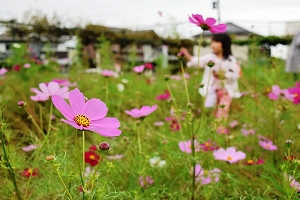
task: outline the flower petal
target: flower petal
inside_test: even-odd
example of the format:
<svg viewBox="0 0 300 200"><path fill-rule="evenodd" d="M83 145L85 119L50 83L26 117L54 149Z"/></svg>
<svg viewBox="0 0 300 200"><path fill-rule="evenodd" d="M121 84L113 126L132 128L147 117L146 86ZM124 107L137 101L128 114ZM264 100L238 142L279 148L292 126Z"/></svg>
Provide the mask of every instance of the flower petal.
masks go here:
<svg viewBox="0 0 300 200"><path fill-rule="evenodd" d="M96 120L101 119L105 117L108 111L108 107L107 109L106 104L99 99L97 99L93 98L93 99L88 100L85 104L82 111L82 114L84 114L90 118L90 120Z"/></svg>
<svg viewBox="0 0 300 200"><path fill-rule="evenodd" d="M58 83L56 82L49 82L48 85L48 90L50 95L54 95L55 94L59 91L60 87Z"/></svg>
<svg viewBox="0 0 300 200"><path fill-rule="evenodd" d="M69 96L69 100L71 107L75 114L83 114L83 109L85 102L85 98L83 94L84 93L81 93L79 89L75 88L74 90L70 91Z"/></svg>
<svg viewBox="0 0 300 200"><path fill-rule="evenodd" d="M213 26L216 22L217 21L213 18L207 18L205 22L208 26Z"/></svg>
<svg viewBox="0 0 300 200"><path fill-rule="evenodd" d="M199 25L204 24L206 24L205 20L204 20L202 15L196 14L192 14L192 17L197 21Z"/></svg>
<svg viewBox="0 0 300 200"><path fill-rule="evenodd" d="M89 129L85 128L82 126L77 125L74 121L67 120L63 119L60 120L68 124L76 129L81 130L87 130Z"/></svg>
<svg viewBox="0 0 300 200"><path fill-rule="evenodd" d="M75 116L75 114L68 103L60 96L56 95L53 95L52 97L52 101L54 105L62 114L65 118L72 121Z"/></svg>
<svg viewBox="0 0 300 200"><path fill-rule="evenodd" d="M91 123L89 127L87 129L95 132L105 137L113 137L118 136L121 134L121 130L118 130L119 126L120 128L120 123L118 119L114 118L107 117L99 120L91 121Z"/></svg>
<svg viewBox="0 0 300 200"><path fill-rule="evenodd" d="M49 96L50 96L50 94L47 86L46 83L41 83L40 82L39 87L43 93Z"/></svg>

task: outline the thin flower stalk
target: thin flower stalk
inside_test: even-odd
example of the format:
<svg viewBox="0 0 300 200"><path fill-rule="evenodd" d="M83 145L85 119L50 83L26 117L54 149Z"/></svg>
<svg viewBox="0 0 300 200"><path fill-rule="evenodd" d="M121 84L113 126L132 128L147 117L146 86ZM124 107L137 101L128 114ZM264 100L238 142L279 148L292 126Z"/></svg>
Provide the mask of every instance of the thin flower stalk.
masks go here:
<svg viewBox="0 0 300 200"><path fill-rule="evenodd" d="M1 136L1 140L4 157L4 163L7 169L8 169L9 175L11 179L15 189L17 197L18 200L22 200L22 197L20 193L16 182L15 175L14 171L10 163L6 150L5 143L4 139L3 130L0 130Z"/></svg>
<svg viewBox="0 0 300 200"><path fill-rule="evenodd" d="M73 199L72 196L69 191L62 178L59 172L59 168L57 165L56 167L54 163L53 166L55 168L55 172L56 171L59 178L67 193L71 200Z"/></svg>

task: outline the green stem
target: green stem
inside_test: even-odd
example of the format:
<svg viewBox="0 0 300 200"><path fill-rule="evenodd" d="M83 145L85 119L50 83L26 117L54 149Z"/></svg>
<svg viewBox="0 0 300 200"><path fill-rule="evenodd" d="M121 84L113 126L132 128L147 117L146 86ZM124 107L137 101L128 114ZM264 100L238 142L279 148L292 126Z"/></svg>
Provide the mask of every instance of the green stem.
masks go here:
<svg viewBox="0 0 300 200"><path fill-rule="evenodd" d="M198 58L197 71L197 75L199 75L200 71L200 54L201 44L204 32L204 30L203 30L200 36L198 46L198 56L197 54ZM198 81L201 82L201 79Z"/></svg>
<svg viewBox="0 0 300 200"><path fill-rule="evenodd" d="M47 135L49 135L51 131L52 121L53 106L52 102L51 104L50 102L50 108L49 117L49 121L48 126Z"/></svg>
<svg viewBox="0 0 300 200"><path fill-rule="evenodd" d="M142 125L139 125L137 133L138 135L138 140L139 154L143 153L142 152L141 141L140 132L140 128L141 130L140 126Z"/></svg>
<svg viewBox="0 0 300 200"><path fill-rule="evenodd" d="M195 194L195 177L196 179L195 175L196 169L195 170L196 165L195 158L195 137L192 131L192 142L191 140L192 144L191 146L192 150L192 166L193 170L192 179L192 196L191 200L194 200L195 196L194 198Z"/></svg>
<svg viewBox="0 0 300 200"><path fill-rule="evenodd" d="M201 107L201 115L200 122L196 130L197 133L200 127L201 130L202 129L203 119L204 121L204 116L205 104L208 92L208 89L210 85L211 71L211 67L210 70L208 80L206 91L205 96L204 94L203 99Z"/></svg>
<svg viewBox="0 0 300 200"><path fill-rule="evenodd" d="M33 162L33 167L31 168L35 169L36 164L41 152L41 151L43 148L45 144L48 140L50 133L51 128L49 130L49 127L51 127L51 121L49 123L48 131L41 145L42 146L39 146L37 151L36 152L36 156ZM25 194L25 198L27 195L30 183L32 179L32 173L29 177L26 187ZM51 115L50 116L52 115L52 109L53 107L51 103L50 112ZM34 119L33 121L35 122Z"/></svg>
<svg viewBox="0 0 300 200"><path fill-rule="evenodd" d="M42 108L41 104L38 104L39 107L39 111L40 123L41 130L43 130L43 121Z"/></svg>
<svg viewBox="0 0 300 200"><path fill-rule="evenodd" d="M44 138L44 132L41 128L39 125L38 127L38 125L33 117L25 107L24 111L25 110L29 117L31 121L36 128L42 135Z"/></svg>
<svg viewBox="0 0 300 200"><path fill-rule="evenodd" d="M58 175L60 180L68 194L71 200L72 199L73 199L71 194L70 193L63 180L59 172L59 171L58 167L55 167L54 165L55 171L56 171Z"/></svg>
<svg viewBox="0 0 300 200"><path fill-rule="evenodd" d="M15 189L17 197L18 200L22 200L22 198L17 185L14 172L9 161L6 150L5 145L4 136L2 130L0 131L1 133L1 137L2 145L4 156L4 161L5 161L4 163L5 165L8 169L9 175L11 179Z"/></svg>
<svg viewBox="0 0 300 200"><path fill-rule="evenodd" d="M86 188L84 187L85 183L85 175L84 177L85 173L85 133L83 129L82 134L82 170L83 186L81 187Z"/></svg>
<svg viewBox="0 0 300 200"><path fill-rule="evenodd" d="M108 91L109 93L108 89L109 91L108 84L108 78L106 78L106 82L105 95L105 103L109 102L108 101Z"/></svg>
<svg viewBox="0 0 300 200"><path fill-rule="evenodd" d="M175 99L173 94L167 81L167 87L173 101L176 112L175 113L180 129L182 140L183 138L183 126L182 126L180 117L178 115L177 110L178 112L178 107L176 101L176 99Z"/></svg>
<svg viewBox="0 0 300 200"><path fill-rule="evenodd" d="M185 90L186 95L188 104L190 103L189 95L188 91L187 84L185 76L185 72L183 66L182 60L180 60L180 63L182 74L184 84Z"/></svg>
<svg viewBox="0 0 300 200"><path fill-rule="evenodd" d="M86 184L86 188L88 188L93 181L93 180L95 177L100 166L100 164L103 160L103 156L101 153L100 158L100 159L94 171L90 181ZM92 189L91 190L92 192Z"/></svg>
<svg viewBox="0 0 300 200"><path fill-rule="evenodd" d="M81 172L80 157L79 149L78 144L78 130L76 130L75 144L76 152L76 156L77 164L79 171L81 182L82 186L83 188L84 183L84 181L83 176ZM83 200L84 198L85 193L84 188L83 189Z"/></svg>

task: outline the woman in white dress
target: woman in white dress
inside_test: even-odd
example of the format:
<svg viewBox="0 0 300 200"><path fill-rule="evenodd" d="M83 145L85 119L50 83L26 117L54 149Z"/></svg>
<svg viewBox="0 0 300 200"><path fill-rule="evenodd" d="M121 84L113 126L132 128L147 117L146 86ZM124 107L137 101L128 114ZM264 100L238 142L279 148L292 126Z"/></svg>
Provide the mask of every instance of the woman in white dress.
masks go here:
<svg viewBox="0 0 300 200"><path fill-rule="evenodd" d="M240 98L241 94L238 87L238 80L241 75L241 69L238 63L236 58L232 55L231 48L231 41L230 37L226 34L216 34L212 36L211 48L212 52L200 57L200 61L198 61L199 58L190 54L186 48L182 47L181 51L185 56L187 60L187 67L199 67L205 70L204 71L201 84L205 85L201 88L199 88L199 92L201 96L206 97L205 107L209 108L217 106L216 113L215 112L216 118L227 118L232 98ZM207 64L210 60L215 64L211 69Z"/></svg>

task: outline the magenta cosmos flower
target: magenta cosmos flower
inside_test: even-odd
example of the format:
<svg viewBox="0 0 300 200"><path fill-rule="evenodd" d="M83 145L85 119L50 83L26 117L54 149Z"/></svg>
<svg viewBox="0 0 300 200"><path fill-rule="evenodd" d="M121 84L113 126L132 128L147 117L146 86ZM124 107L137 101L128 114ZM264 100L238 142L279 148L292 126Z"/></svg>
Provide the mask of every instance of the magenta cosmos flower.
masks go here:
<svg viewBox="0 0 300 200"><path fill-rule="evenodd" d="M144 65L139 65L141 66L135 66L133 69L134 72L138 74L140 74L144 71L145 67Z"/></svg>
<svg viewBox="0 0 300 200"><path fill-rule="evenodd" d="M140 109L136 108L132 109L131 111L125 110L126 114L127 114L133 117L134 118L143 118L149 115L157 109L159 107L156 105L151 106L153 107L147 106L142 106Z"/></svg>
<svg viewBox="0 0 300 200"><path fill-rule="evenodd" d="M58 83L56 82L50 82L48 83L40 83L39 86L40 90L39 90L36 88L31 88L30 90L36 94L35 96L31 96L30 99L34 101L47 101L50 97L54 95L58 95L62 97L67 99L69 94L69 88L67 87L60 87Z"/></svg>
<svg viewBox="0 0 300 200"><path fill-rule="evenodd" d="M223 24L215 25L216 21L214 18L207 18L205 21L202 16L203 15L196 14L192 14L192 17L189 16L189 21L194 24L195 24L200 27L205 31L208 30L212 33L221 33L226 32L226 24Z"/></svg>
<svg viewBox="0 0 300 200"><path fill-rule="evenodd" d="M272 143L272 141L259 141L259 145L263 148L267 150L273 151L277 150L277 146Z"/></svg>
<svg viewBox="0 0 300 200"><path fill-rule="evenodd" d="M178 143L179 147L182 152L188 153L192 153L192 141L190 140L186 141L182 141ZM200 149L200 144L195 140L194 139L194 144L195 152L199 152L201 148Z"/></svg>
<svg viewBox="0 0 300 200"><path fill-rule="evenodd" d="M77 88L69 92L69 98L70 106L61 96L55 95L52 96L52 101L54 105L62 114L66 119L60 120L72 126L77 129L82 130L89 130L97 133L101 135L106 137L110 137L119 136L121 133L121 131L117 129L120 127L120 122L115 118L105 117L108 111L108 109L105 104L105 103L98 99L93 98L85 102L85 96Z"/></svg>
<svg viewBox="0 0 300 200"><path fill-rule="evenodd" d="M156 100L168 100L170 98L170 94L168 90L164 90L166 91L162 94L158 94L160 95L156 96Z"/></svg>
<svg viewBox="0 0 300 200"><path fill-rule="evenodd" d="M240 151L236 151L236 148L234 147L230 147L225 150L224 148L221 148L215 151L214 150L213 156L214 156L216 160L221 160L229 162L231 164L243 159L247 156L246 155L245 153Z"/></svg>
<svg viewBox="0 0 300 200"><path fill-rule="evenodd" d="M294 104L299 104L300 102L300 88L296 87L295 88L291 88L287 89L290 94L294 96L292 97L294 97L292 101L293 101Z"/></svg>

